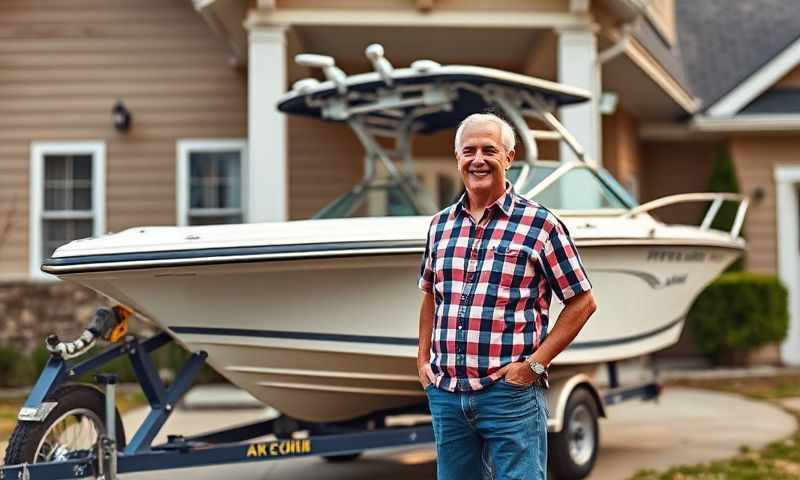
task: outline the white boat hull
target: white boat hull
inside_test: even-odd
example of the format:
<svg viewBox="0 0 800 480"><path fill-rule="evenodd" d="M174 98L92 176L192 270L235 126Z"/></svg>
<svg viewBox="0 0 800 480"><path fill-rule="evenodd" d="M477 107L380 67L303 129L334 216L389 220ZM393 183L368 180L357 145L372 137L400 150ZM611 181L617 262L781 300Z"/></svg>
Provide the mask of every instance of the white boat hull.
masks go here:
<svg viewBox="0 0 800 480"><path fill-rule="evenodd" d="M226 378L287 415L306 420L331 421L354 418L377 410L419 403L424 395L419 385L415 366L420 292L415 288L421 254L400 254L174 267L75 274L68 277L130 306L165 328L188 349L208 351L208 363ZM590 276L599 308L571 346L556 359L554 368L610 361L647 354L673 345L680 336L688 308L699 291L739 255L739 249L707 246L616 245L590 242L579 247ZM551 327L555 323L560 307L555 299L551 312Z"/></svg>

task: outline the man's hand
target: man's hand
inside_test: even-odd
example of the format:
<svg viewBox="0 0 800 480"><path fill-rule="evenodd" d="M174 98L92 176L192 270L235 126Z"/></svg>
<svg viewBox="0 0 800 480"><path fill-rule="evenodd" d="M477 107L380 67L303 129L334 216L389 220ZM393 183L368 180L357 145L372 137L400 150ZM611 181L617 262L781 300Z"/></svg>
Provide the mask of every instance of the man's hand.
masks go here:
<svg viewBox="0 0 800 480"><path fill-rule="evenodd" d="M518 362L514 362L507 365L500 369L500 370L508 383L524 386L532 385L539 378L532 370L527 361L520 361Z"/></svg>
<svg viewBox="0 0 800 480"><path fill-rule="evenodd" d="M419 379L421 384L424 388L435 381L435 376L432 371L430 361L433 325L433 320L435 304L434 295L431 293L423 293L423 298L420 310L418 351L417 356L417 364Z"/></svg>
<svg viewBox="0 0 800 480"><path fill-rule="evenodd" d="M418 360L417 363L418 373L420 382L423 388L425 388L429 385L435 382L435 375L432 370L429 360Z"/></svg>

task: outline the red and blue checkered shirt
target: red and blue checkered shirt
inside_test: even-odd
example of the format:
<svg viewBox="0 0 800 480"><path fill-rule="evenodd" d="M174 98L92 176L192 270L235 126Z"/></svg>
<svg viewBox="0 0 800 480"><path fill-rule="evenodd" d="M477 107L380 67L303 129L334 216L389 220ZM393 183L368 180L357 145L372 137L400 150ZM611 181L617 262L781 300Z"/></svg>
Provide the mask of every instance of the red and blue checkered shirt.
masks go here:
<svg viewBox="0 0 800 480"><path fill-rule="evenodd" d="M526 359L536 350L547 334L549 309L552 291L563 301L592 288L575 247L564 224L551 212L534 202L517 195L508 182L506 192L487 209L479 224L475 221L466 207L466 194L458 202L435 215L430 226L419 282L419 289L434 295L435 303L431 363L438 387L451 391L473 391L481 389L499 379L498 370L506 364Z"/></svg>

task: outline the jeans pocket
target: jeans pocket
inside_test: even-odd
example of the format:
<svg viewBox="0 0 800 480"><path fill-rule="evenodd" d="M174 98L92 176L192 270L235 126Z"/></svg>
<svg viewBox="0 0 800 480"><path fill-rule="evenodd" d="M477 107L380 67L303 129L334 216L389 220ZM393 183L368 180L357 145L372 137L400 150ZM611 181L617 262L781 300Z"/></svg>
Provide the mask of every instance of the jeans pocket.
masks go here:
<svg viewBox="0 0 800 480"><path fill-rule="evenodd" d="M500 380L501 383L509 386L516 389L521 390L525 390L531 387L532 385L533 384L526 385L514 383L507 380L506 377L502 377Z"/></svg>

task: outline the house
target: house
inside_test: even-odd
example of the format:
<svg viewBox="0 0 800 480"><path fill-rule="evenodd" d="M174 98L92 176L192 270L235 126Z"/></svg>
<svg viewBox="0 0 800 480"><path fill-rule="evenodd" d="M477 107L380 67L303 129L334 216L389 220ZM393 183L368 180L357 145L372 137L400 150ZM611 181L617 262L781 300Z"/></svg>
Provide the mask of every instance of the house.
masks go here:
<svg viewBox="0 0 800 480"><path fill-rule="evenodd" d="M741 2L673 0L397 0L87 0L74 4L40 0L6 0L0 4L0 208L0 232L8 231L0 248L0 312L6 324L0 337L25 342L52 330L67 334L98 300L93 294L53 281L37 269L41 259L66 240L137 226L272 221L307 218L356 182L362 175L362 150L345 126L283 116L274 105L296 80L319 74L292 63L297 52L327 53L348 73L372 70L363 53L365 46L378 40L395 66L425 57L446 64L476 64L510 70L584 88L597 94L592 102L559 111L560 119L589 152L641 200L686 190L702 190L713 150L721 144L731 149L747 192L759 187L763 197L748 219L747 232L766 234L752 240L748 268L777 273L780 255L781 277L796 292L798 259L778 247L797 245L797 214L787 214L784 227L775 202L794 202L785 209L797 209L793 183L800 179L791 168L791 131L800 123L779 109L797 100L788 91L800 84L792 68L791 40L800 30L789 0L749 0ZM414 146L420 177L442 197L458 185L451 152L452 132L424 139ZM796 314L783 359L796 363L800 330ZM569 159L570 151L544 144L539 156L556 160ZM716 55L735 47L742 58L733 68ZM775 168L758 159L764 148L776 150ZM755 38L726 39L740 31L750 32ZM762 17L742 31L737 27Z"/></svg>

